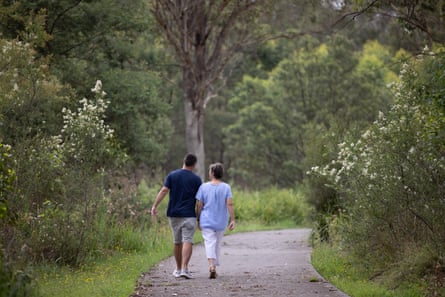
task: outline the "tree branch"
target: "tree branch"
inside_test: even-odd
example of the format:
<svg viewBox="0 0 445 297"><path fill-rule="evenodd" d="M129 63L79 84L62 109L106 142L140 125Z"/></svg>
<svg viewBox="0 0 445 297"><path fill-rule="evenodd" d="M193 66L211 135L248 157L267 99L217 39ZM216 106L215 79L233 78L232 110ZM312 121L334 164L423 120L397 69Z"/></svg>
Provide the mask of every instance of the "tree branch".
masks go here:
<svg viewBox="0 0 445 297"><path fill-rule="evenodd" d="M78 0L77 2L72 5L68 7L57 15L53 22L49 31L49 34L53 35L52 34L55 28L56 24L60 18L62 18L67 12L76 7L82 2L82 0Z"/></svg>

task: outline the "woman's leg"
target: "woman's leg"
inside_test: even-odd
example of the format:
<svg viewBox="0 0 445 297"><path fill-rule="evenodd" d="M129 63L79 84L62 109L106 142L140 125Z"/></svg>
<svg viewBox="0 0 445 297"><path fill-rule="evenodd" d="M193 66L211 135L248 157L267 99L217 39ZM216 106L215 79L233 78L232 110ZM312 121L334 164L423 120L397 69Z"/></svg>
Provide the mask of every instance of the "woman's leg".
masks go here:
<svg viewBox="0 0 445 297"><path fill-rule="evenodd" d="M206 256L209 259L216 259L216 247L217 239L215 231L210 229L202 229L201 231L204 241Z"/></svg>
<svg viewBox="0 0 445 297"><path fill-rule="evenodd" d="M224 231L217 231L216 233L215 231L216 243L215 252L216 256L215 261L215 266L219 266L220 264L220 259L222 242L223 242Z"/></svg>
<svg viewBox="0 0 445 297"><path fill-rule="evenodd" d="M215 278L216 276L215 268L216 264L215 263L217 256L216 252L217 246L217 234L214 230L208 229L202 229L201 231L204 241L206 256L208 260L209 264L210 278Z"/></svg>

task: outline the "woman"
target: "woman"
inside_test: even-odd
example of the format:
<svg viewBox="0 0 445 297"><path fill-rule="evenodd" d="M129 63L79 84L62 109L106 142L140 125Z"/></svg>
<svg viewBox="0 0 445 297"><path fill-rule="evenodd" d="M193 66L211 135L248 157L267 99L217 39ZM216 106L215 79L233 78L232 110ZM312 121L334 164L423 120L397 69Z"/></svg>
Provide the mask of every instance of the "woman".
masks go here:
<svg viewBox="0 0 445 297"><path fill-rule="evenodd" d="M219 260L223 236L227 225L230 231L235 228L235 221L234 210L232 200L232 194L230 185L222 181L224 169L221 163L210 164L209 173L210 181L201 185L197 193L196 197L198 201L197 206L197 210L198 226L202 233L207 257L209 263L210 279L216 278L216 268L219 264ZM230 223L228 223L230 218Z"/></svg>

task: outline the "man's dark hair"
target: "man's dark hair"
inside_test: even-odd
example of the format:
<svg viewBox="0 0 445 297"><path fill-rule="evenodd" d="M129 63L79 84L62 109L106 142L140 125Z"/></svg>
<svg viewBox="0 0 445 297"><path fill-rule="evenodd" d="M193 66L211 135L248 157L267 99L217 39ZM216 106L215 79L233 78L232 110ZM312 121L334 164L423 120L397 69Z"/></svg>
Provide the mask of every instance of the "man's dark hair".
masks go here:
<svg viewBox="0 0 445 297"><path fill-rule="evenodd" d="M193 154L187 154L184 158L184 162L185 166L189 167L194 166L197 162L197 157Z"/></svg>
<svg viewBox="0 0 445 297"><path fill-rule="evenodd" d="M213 176L217 179L222 179L224 171L223 164L220 163L210 164L210 169L213 174Z"/></svg>

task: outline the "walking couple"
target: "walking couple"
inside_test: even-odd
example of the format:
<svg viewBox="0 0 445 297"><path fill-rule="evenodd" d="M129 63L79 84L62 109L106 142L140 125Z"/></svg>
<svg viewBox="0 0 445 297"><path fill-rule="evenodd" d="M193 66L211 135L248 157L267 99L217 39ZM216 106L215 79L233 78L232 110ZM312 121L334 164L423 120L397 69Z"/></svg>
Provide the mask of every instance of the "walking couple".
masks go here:
<svg viewBox="0 0 445 297"><path fill-rule="evenodd" d="M232 231L235 227L235 220L231 189L230 185L222 181L224 171L222 163L211 164L209 168L209 182L203 183L199 177L193 171L197 162L196 156L192 154L187 154L184 159L182 168L170 172L165 179L164 184L157 195L151 210L153 216L157 216L157 207L168 193L169 199L167 209L167 215L173 235L174 247L174 255L176 263L176 269L172 272L175 277L193 278L188 268L192 252L194 234L197 228L201 231L204 242L206 254L209 264L209 278L216 278L216 267L219 263L223 235L227 227Z"/></svg>

